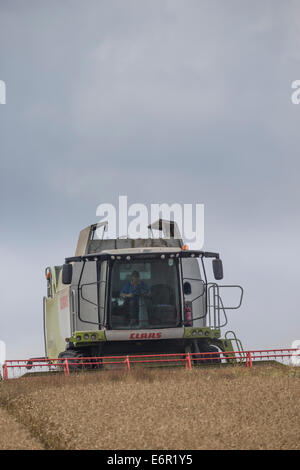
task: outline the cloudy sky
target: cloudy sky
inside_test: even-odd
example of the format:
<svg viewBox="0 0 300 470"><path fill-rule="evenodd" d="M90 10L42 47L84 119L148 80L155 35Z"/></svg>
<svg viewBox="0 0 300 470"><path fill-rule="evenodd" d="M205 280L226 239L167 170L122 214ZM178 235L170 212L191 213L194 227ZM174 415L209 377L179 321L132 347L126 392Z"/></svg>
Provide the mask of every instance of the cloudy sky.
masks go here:
<svg viewBox="0 0 300 470"><path fill-rule="evenodd" d="M300 338L300 268L299 174L300 170L300 106L291 103L292 82L300 78L300 1L254 0L86 0L42 1L0 0L0 79L5 81L7 89L6 104L0 106L1 204L0 252L1 256L0 339L6 340L8 358L43 356L42 317L42 298L46 291L44 266L62 264L65 256L73 256L79 229L97 221L96 208L102 202L117 204L119 194L128 195L128 203L201 203L205 205L205 250L220 251L224 264L225 282L242 284L246 291L242 309L229 314L229 329L235 330L246 348L267 347L289 347L293 341Z"/></svg>

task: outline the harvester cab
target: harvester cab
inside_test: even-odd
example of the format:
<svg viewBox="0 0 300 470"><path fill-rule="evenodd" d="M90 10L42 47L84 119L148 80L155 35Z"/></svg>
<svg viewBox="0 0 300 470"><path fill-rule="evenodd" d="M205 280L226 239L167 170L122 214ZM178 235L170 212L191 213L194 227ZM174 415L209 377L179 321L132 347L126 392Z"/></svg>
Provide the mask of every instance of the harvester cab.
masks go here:
<svg viewBox="0 0 300 470"><path fill-rule="evenodd" d="M230 330L222 339L221 330L227 323L227 310L240 308L244 291L241 286L226 286L217 284L223 277L223 265L218 253L190 250L184 245L176 223L161 219L149 225L150 236L146 239L117 238L107 239L98 235L101 230L103 235L107 226L106 222L89 226L80 232L75 257L66 258L64 266L46 267L47 295L44 299L44 323L45 353L48 358L67 357L98 357L119 355L215 352L242 349L241 343ZM238 289L238 300L235 306L224 306L221 294L224 288ZM205 266L207 258L212 258L214 281L208 282Z"/></svg>

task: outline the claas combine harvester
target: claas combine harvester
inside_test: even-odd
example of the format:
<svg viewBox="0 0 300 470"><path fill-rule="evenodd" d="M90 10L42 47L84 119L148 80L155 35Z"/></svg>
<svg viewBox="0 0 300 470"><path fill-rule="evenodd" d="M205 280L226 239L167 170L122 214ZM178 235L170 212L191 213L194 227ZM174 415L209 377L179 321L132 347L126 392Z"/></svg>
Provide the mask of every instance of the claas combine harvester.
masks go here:
<svg viewBox="0 0 300 470"><path fill-rule="evenodd" d="M242 349L241 343L231 330L222 337L221 330L227 323L226 310L240 308L244 291L241 286L222 286L215 282L223 279L222 262L218 253L190 250L184 245L176 223L161 219L149 225L149 239L118 238L114 239L97 238L96 233L108 226L106 222L89 226L80 232L75 257L66 258L64 266L46 267L47 295L44 299L44 323L45 355L49 360L53 358L72 359L130 355L205 353L216 362L222 362L217 353ZM238 289L237 305L228 307L223 304L221 294L223 289ZM212 261L212 269L215 280L211 282L207 279L205 264L209 257Z"/></svg>

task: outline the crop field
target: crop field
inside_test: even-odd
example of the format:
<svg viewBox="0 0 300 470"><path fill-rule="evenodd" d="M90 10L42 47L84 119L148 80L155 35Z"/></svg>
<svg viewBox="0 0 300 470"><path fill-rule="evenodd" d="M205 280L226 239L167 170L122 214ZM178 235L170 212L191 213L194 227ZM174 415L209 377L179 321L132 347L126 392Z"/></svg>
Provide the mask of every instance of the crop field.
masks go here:
<svg viewBox="0 0 300 470"><path fill-rule="evenodd" d="M128 372L115 370L96 372L75 373L68 377L57 375L16 379L0 383L0 449L165 449L169 450L218 449L300 449L300 367L268 366L256 366L251 370L238 366L222 369L139 369Z"/></svg>

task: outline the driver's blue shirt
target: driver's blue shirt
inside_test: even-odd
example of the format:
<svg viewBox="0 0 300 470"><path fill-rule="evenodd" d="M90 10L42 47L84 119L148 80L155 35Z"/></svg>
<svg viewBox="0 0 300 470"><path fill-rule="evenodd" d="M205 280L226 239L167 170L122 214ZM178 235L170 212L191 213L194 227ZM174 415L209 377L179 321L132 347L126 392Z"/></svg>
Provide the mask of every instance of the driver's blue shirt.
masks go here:
<svg viewBox="0 0 300 470"><path fill-rule="evenodd" d="M120 294L134 294L134 296L136 296L147 293L149 290L147 285L142 281L134 287L132 283L129 281L127 281L125 285L123 287L120 292Z"/></svg>

